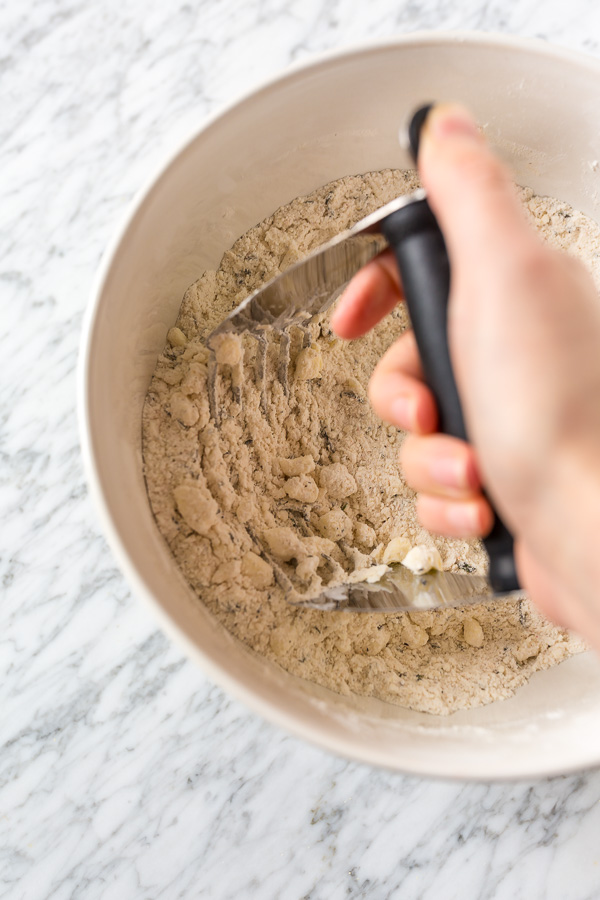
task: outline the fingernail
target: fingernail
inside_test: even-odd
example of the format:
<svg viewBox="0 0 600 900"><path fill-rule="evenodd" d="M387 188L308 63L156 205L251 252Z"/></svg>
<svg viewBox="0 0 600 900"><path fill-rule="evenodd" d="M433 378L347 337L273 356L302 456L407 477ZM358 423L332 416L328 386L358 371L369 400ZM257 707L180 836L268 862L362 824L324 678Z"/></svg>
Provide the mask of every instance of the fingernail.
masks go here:
<svg viewBox="0 0 600 900"><path fill-rule="evenodd" d="M478 534L480 530L480 523L479 508L477 504L465 502L447 503L446 510L447 522L467 535L472 534Z"/></svg>
<svg viewBox="0 0 600 900"><path fill-rule="evenodd" d="M432 138L438 140L443 140L449 137L458 136L476 138L481 138L481 134L475 121L467 109L457 104L441 104L434 107L426 119L423 129L423 139Z"/></svg>
<svg viewBox="0 0 600 900"><path fill-rule="evenodd" d="M390 411L391 423L405 430L412 430L414 425L415 413L415 406L413 398L406 395L399 395L392 401Z"/></svg>
<svg viewBox="0 0 600 900"><path fill-rule="evenodd" d="M333 332L336 333L336 327L339 309L340 308L336 308L330 318L330 327Z"/></svg>
<svg viewBox="0 0 600 900"><path fill-rule="evenodd" d="M450 457L439 457L430 461L429 468L431 477L440 484L447 487L456 488L465 488L469 486L468 479L468 475L463 460Z"/></svg>

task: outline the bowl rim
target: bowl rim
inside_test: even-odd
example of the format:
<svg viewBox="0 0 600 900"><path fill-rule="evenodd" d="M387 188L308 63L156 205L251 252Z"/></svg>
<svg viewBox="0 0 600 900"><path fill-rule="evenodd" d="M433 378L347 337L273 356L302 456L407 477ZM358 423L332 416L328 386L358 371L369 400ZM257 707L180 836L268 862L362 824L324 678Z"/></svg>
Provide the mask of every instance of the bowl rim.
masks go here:
<svg viewBox="0 0 600 900"><path fill-rule="evenodd" d="M192 128L167 152L142 183L125 209L101 257L83 317L77 369L77 413L84 475L103 534L132 592L150 608L159 626L212 681L267 721L316 746L344 758L379 767L398 774L413 775L440 780L506 782L528 779L538 779L574 773L600 765L597 753L587 751L585 744L576 748L572 761L565 765L539 758L536 765L513 764L512 757L504 760L504 772L483 764L475 770L452 754L442 760L434 774L426 761L397 765L375 745L366 752L363 745L348 737L341 738L324 730L321 724L302 722L276 703L257 694L231 675L226 667L202 654L188 635L165 610L143 574L130 558L102 490L91 432L90 406L87 401L89 390L91 352L101 298L118 248L153 187L168 171L203 132L251 98L283 84L305 70L314 70L331 62L383 50L399 49L412 46L476 45L480 47L515 49L585 67L600 75L600 60L583 52L552 44L538 38L528 38L489 31L458 30L454 31L419 30L410 33L364 40L310 55L238 94L231 100L218 106L197 125Z"/></svg>

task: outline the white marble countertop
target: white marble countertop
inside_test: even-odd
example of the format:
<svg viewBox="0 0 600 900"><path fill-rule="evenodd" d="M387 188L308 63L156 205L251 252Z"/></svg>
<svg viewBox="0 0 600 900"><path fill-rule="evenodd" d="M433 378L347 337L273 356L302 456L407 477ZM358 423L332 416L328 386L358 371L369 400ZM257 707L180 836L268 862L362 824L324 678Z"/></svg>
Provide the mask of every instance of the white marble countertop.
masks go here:
<svg viewBox="0 0 600 900"><path fill-rule="evenodd" d="M2 290L0 305L0 579L0 897L52 900L110 898L364 898L584 900L600 896L600 772L519 785L451 784L401 777L335 758L277 731L225 696L164 637L130 593L100 533L82 476L75 411L75 371L81 319L100 254L131 197L160 160L199 119L255 82L314 52L373 36L423 29L469 28L536 36L599 54L600 8L596 0L506 3L465 0L205 0L197 2L49 0L35 4L0 5L0 259Z"/></svg>

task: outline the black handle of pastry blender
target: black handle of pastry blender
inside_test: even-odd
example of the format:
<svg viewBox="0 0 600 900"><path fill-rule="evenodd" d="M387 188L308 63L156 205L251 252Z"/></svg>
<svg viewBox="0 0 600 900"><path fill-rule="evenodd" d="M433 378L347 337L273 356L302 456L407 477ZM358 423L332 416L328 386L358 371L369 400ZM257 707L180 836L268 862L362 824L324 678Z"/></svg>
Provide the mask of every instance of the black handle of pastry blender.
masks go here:
<svg viewBox="0 0 600 900"><path fill-rule="evenodd" d="M447 312L450 284L450 266L443 235L426 199L420 199L409 203L385 219L381 224L381 230L394 251L399 269L405 297L421 359L426 380L434 395L438 407L440 428L443 433L467 440L462 410L449 355L447 327ZM501 594L520 589L514 559L513 537L496 512L494 526L484 542L489 558L489 579L494 593ZM420 109L413 117L413 133L417 131L417 139L412 141L414 151L418 145L418 132L426 116ZM419 129L414 128L416 117L420 117Z"/></svg>

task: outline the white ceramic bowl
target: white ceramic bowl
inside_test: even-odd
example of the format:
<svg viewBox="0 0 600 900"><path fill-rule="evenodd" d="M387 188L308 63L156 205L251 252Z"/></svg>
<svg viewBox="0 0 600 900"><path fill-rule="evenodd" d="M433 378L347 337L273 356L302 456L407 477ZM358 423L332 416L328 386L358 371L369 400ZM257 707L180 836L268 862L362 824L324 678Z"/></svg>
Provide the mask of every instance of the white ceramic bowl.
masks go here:
<svg viewBox="0 0 600 900"><path fill-rule="evenodd" d="M238 236L282 204L335 178L381 168L411 166L397 143L398 126L418 103L432 99L458 99L473 109L492 143L512 162L518 182L565 200L598 219L600 63L541 43L481 34L431 33L408 36L331 55L292 69L214 116L166 163L139 197L104 259L85 326L81 360L80 405L83 450L90 484L109 541L128 581L158 617L164 628L215 681L268 719L325 748L373 764L419 774L477 779L532 777L575 770L600 763L600 664L589 652L535 677L513 699L445 718L412 712L373 700L340 696L291 676L251 654L225 632L193 598L159 534L150 511L142 475L140 428L142 403L155 362L188 285L205 269L214 267Z"/></svg>

